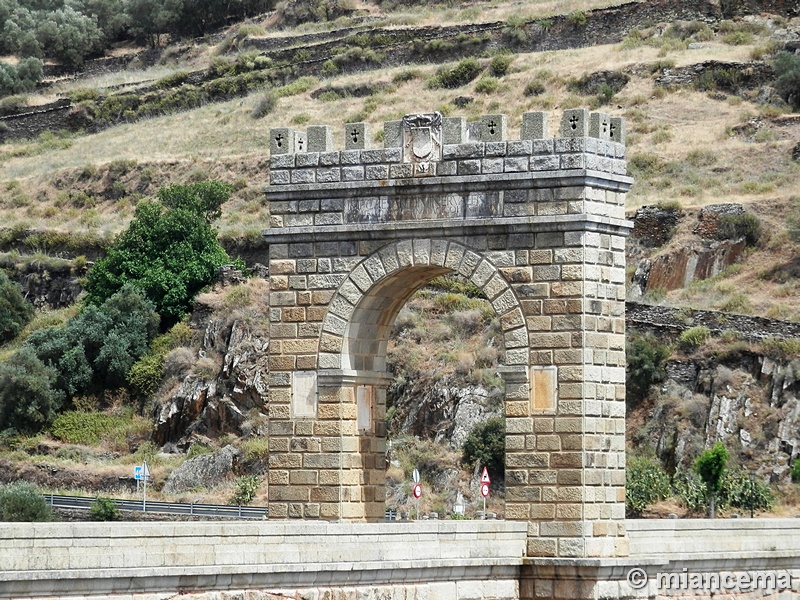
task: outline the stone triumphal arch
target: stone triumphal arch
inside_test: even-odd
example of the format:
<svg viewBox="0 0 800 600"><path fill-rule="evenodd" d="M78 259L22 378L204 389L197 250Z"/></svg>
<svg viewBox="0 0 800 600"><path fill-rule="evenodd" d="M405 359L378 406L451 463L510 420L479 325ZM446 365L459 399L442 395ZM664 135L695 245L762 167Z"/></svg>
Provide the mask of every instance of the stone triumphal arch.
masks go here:
<svg viewBox="0 0 800 600"><path fill-rule="evenodd" d="M334 150L330 127L316 126L300 132L285 128L271 130L270 228L264 234L269 246L270 287L270 517L275 518L381 520L384 513L386 374L386 342L396 314L414 292L436 276L455 272L479 286L499 316L504 338L502 375L505 381L506 451L506 518L528 522L527 556L587 557L625 555L624 503L625 351L624 341L625 239L629 226L624 217L625 195L632 182L626 173L623 120L578 109L564 111L558 138L548 138L545 113L525 113L519 140L507 140L505 115L487 115L474 123L435 114L412 115L384 125L384 148L369 148L370 132L366 123L347 124L344 133L344 150Z"/></svg>

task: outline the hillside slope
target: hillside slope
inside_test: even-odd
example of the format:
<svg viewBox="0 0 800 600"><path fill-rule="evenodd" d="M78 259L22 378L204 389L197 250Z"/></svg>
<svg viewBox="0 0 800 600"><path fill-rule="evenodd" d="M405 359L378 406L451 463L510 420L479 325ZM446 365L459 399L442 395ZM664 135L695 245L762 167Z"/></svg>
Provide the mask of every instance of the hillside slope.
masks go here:
<svg viewBox="0 0 800 600"><path fill-rule="evenodd" d="M74 303L87 266L130 220L137 202L165 185L217 178L233 184L235 191L218 223L224 246L251 265L265 261L260 232L269 225L269 210L261 196L268 179L268 135L270 127L329 124L341 145L344 123L366 120L380 146L383 121L433 110L474 120L482 114L505 112L513 137L525 111L547 111L553 135L562 110L583 105L628 118L628 167L636 182L629 196L629 213L649 204L674 213L675 220L654 225L663 234L655 244L632 238L629 250L630 277L646 261L654 282L660 261L672 268L688 248L717 257L724 242L699 226L703 209L719 203L740 205L761 224L761 235L743 244L732 260L676 286L641 284L645 301L800 320L800 249L787 235L787 219L800 195L800 118L774 90L773 57L800 44L800 23L796 3L776 1L724 3L670 1L620 4L589 2L530 2L522 12L516 2L473 2L457 8L424 5L391 12L369 1L365 14L345 21L276 29L272 15L255 24L240 24L209 40L185 41L165 49L153 66L57 81L26 101L30 109L66 96L73 132L47 131L27 140L6 136L0 148L0 261L44 310ZM12 441L3 471L54 487L89 463L96 474L79 480L81 488L122 491L130 464L145 457L156 466L159 484L187 457L236 442L244 458L220 487L179 493L177 498L230 497L235 476L264 473L264 368L253 348L265 348L264 284L257 277L243 287L221 288L200 299L192 319L192 341L173 350L171 370L145 409L151 429L114 433L111 455L46 438ZM673 382L654 387L632 407L628 436L639 451L654 450L667 465L686 467L707 442L722 438L736 449L737 458L764 478L791 489L788 467L800 453L793 431L798 428L795 356L775 356L731 334L688 356L675 349L667 368ZM405 436L462 440L475 423L500 411L492 321L477 299L436 289L421 291L400 315L392 345L392 431L399 453L388 475L395 505L406 503L403 481L412 460L430 459L425 476L439 483L437 502L445 507L457 489L470 497L470 469L457 473L458 443L436 458L430 447ZM440 74L467 57L478 60L475 76L452 88L442 87ZM118 414L125 398L109 392L93 405ZM58 322L62 313L40 315L40 323ZM691 364L691 377L675 365ZM107 113L109 97L120 106ZM754 426L747 420L768 415ZM240 352L248 359L230 362Z"/></svg>

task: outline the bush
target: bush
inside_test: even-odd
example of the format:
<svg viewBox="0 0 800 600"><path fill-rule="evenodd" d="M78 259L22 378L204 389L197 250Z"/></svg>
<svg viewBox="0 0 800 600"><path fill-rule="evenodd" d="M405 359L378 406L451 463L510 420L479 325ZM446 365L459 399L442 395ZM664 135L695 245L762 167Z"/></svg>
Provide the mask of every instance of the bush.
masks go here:
<svg viewBox="0 0 800 600"><path fill-rule="evenodd" d="M90 507L90 513L93 520L98 521L114 521L119 520L120 514L115 501L112 499L104 497L97 497Z"/></svg>
<svg viewBox="0 0 800 600"><path fill-rule="evenodd" d="M427 86L433 89L441 88L454 89L464 86L474 80L483 69L475 58L468 58L460 62L455 66L449 69L445 68L440 68L434 76L428 81Z"/></svg>
<svg viewBox="0 0 800 600"><path fill-rule="evenodd" d="M668 498L671 494L671 487L669 478L661 465L656 459L643 456L633 456L626 465L626 510L633 515L640 515L643 510L655 502Z"/></svg>
<svg viewBox="0 0 800 600"><path fill-rule="evenodd" d="M159 193L160 202L144 201L138 203L134 217L127 229L119 235L105 257L99 260L89 272L87 284L87 302L99 305L128 282L141 290L155 305L164 322L169 325L176 323L191 307L192 298L205 286L214 280L218 267L232 261L218 241L211 222L221 214L221 205L230 197L231 187L216 180L186 185L163 188Z"/></svg>
<svg viewBox="0 0 800 600"><path fill-rule="evenodd" d="M31 334L26 343L33 348L37 357L57 373L56 388L68 397L94 389L119 387L124 385L129 371L138 358L147 351L150 341L157 332L159 320L152 303L130 284L127 284L99 306L85 306L81 312L62 327L47 327Z"/></svg>
<svg viewBox="0 0 800 600"><path fill-rule="evenodd" d="M16 337L33 317L34 312L33 308L23 297L19 286L8 278L4 272L0 269L0 345Z"/></svg>
<svg viewBox="0 0 800 600"><path fill-rule="evenodd" d="M485 76L480 79L477 83L474 90L478 93L489 94L496 92L499 86L499 82L497 78L493 77Z"/></svg>
<svg viewBox="0 0 800 600"><path fill-rule="evenodd" d="M587 22L587 16L585 12L581 11L575 11L568 15L567 20L572 26L576 28L580 28L586 26Z"/></svg>
<svg viewBox="0 0 800 600"><path fill-rule="evenodd" d="M644 334L631 334L627 346L626 392L629 403L636 403L646 396L650 386L663 380L666 374L664 366L672 351L670 346L662 343L657 337L649 333Z"/></svg>
<svg viewBox="0 0 800 600"><path fill-rule="evenodd" d="M747 510L770 510L774 505L774 497L768 485L757 479L741 468L740 470L734 472L729 470L724 473L721 489L722 505Z"/></svg>
<svg viewBox="0 0 800 600"><path fill-rule="evenodd" d="M16 482L0 488L0 521L7 522L42 522L53 520L52 513L44 498L36 487L31 484L23 482Z"/></svg>
<svg viewBox="0 0 800 600"><path fill-rule="evenodd" d="M762 231L760 220L754 214L746 213L739 215L722 215L720 218L717 231L717 237L720 239L737 239L744 238L747 244L752 245L756 244L760 238Z"/></svg>
<svg viewBox="0 0 800 600"><path fill-rule="evenodd" d="M242 506L250 504L254 499L260 483L260 479L256 476L240 476L235 481L235 490L234 495L229 504L236 506Z"/></svg>
<svg viewBox="0 0 800 600"><path fill-rule="evenodd" d="M681 350L688 353L697 349L706 343L710 337L710 330L705 326L695 326L681 332L678 339Z"/></svg>
<svg viewBox="0 0 800 600"><path fill-rule="evenodd" d="M42 61L34 57L22 59L16 66L0 63L0 96L18 94L33 91L41 80L43 75L43 65Z"/></svg>
<svg viewBox="0 0 800 600"><path fill-rule="evenodd" d="M776 76L774 86L781 97L796 110L800 110L800 55L793 54L784 51L779 53L773 62L773 66Z"/></svg>
<svg viewBox="0 0 800 600"><path fill-rule="evenodd" d="M541 81L535 80L528 83L523 90L523 94L528 97L533 96L537 96L543 94L546 90L545 86Z"/></svg>
<svg viewBox="0 0 800 600"><path fill-rule="evenodd" d="M139 428L140 423L143 419L126 414L118 416L100 412L92 412L80 410L63 412L55 418L49 430L50 434L56 439L66 443L86 445L98 445L103 440L114 436L115 432L127 432L132 428Z"/></svg>
<svg viewBox="0 0 800 600"><path fill-rule="evenodd" d="M506 25L502 31L502 37L509 45L514 45L526 43L528 36L525 28L526 24L525 20L518 16L514 15L506 20Z"/></svg>
<svg viewBox="0 0 800 600"><path fill-rule="evenodd" d="M498 54L492 58L489 67L491 75L495 77L502 77L508 74L510 67L516 57L509 54Z"/></svg>
<svg viewBox="0 0 800 600"><path fill-rule="evenodd" d="M0 431L11 428L26 433L36 432L50 423L61 405L63 395L56 387L57 374L55 370L45 365L36 355L31 347L24 345L9 358L0 363Z"/></svg>
<svg viewBox="0 0 800 600"><path fill-rule="evenodd" d="M471 467L486 467L495 482L504 478L505 470L505 422L503 418L495 417L476 425L470 433L464 443L462 459L465 464Z"/></svg>

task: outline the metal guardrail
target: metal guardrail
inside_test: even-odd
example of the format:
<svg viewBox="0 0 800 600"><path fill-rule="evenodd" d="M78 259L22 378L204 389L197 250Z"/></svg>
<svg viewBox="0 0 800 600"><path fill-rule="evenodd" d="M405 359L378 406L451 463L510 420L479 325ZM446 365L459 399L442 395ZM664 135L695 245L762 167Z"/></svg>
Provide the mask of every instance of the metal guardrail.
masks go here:
<svg viewBox="0 0 800 600"><path fill-rule="evenodd" d="M153 501L110 499L115 503L118 510L136 511L187 516L218 517L241 519L267 519L269 515L269 507L238 506L184 503L173 503ZM65 496L52 494L44 494L44 498L51 507L58 508L89 510L97 498L91 497ZM400 516L395 509L385 509L385 521L393 521L400 520Z"/></svg>
<svg viewBox="0 0 800 600"><path fill-rule="evenodd" d="M222 517L244 519L268 519L268 507L235 506L187 503L173 503L153 501L112 499L118 510L136 511L188 516ZM92 497L80 497L45 494L45 499L51 507L78 509L90 509L96 498Z"/></svg>

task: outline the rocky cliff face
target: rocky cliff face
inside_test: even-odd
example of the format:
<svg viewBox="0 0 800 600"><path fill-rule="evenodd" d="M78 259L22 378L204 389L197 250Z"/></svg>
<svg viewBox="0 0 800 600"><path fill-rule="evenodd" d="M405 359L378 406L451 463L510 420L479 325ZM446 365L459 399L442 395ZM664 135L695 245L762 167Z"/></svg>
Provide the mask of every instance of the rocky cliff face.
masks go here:
<svg viewBox="0 0 800 600"><path fill-rule="evenodd" d="M183 449L188 448L195 436L214 437L227 433L243 436L267 433L259 429L266 420L265 416L268 399L268 334L266 321L242 310L232 311L224 306L216 307L203 303L202 298L196 305L190 324L202 340L198 353L200 357L193 371L184 377L164 397L157 412L154 438L157 445L174 444ZM259 280L242 286L265 286L266 282ZM259 312L265 310L265 304L257 308Z"/></svg>
<svg viewBox="0 0 800 600"><path fill-rule="evenodd" d="M671 361L667 366L668 378L646 404L633 410L629 420L629 438L636 447L650 446L669 469L691 469L694 457L717 441L723 441L732 452L735 461L752 471L764 481L781 484L791 484L790 467L800 454L800 359L778 361L747 349L718 359L708 356Z"/></svg>
<svg viewBox="0 0 800 600"><path fill-rule="evenodd" d="M630 283L628 300L638 300L649 292L674 290L686 287L695 281L712 278L741 259L749 241L744 235L731 237L723 228L726 217L741 217L746 214L744 208L737 204L719 204L705 207L694 215L675 208L663 208L656 206L646 206L636 211L632 218L634 227L628 246L627 254L628 264L636 267ZM691 234L682 236L680 243L670 244L679 225L691 229Z"/></svg>

